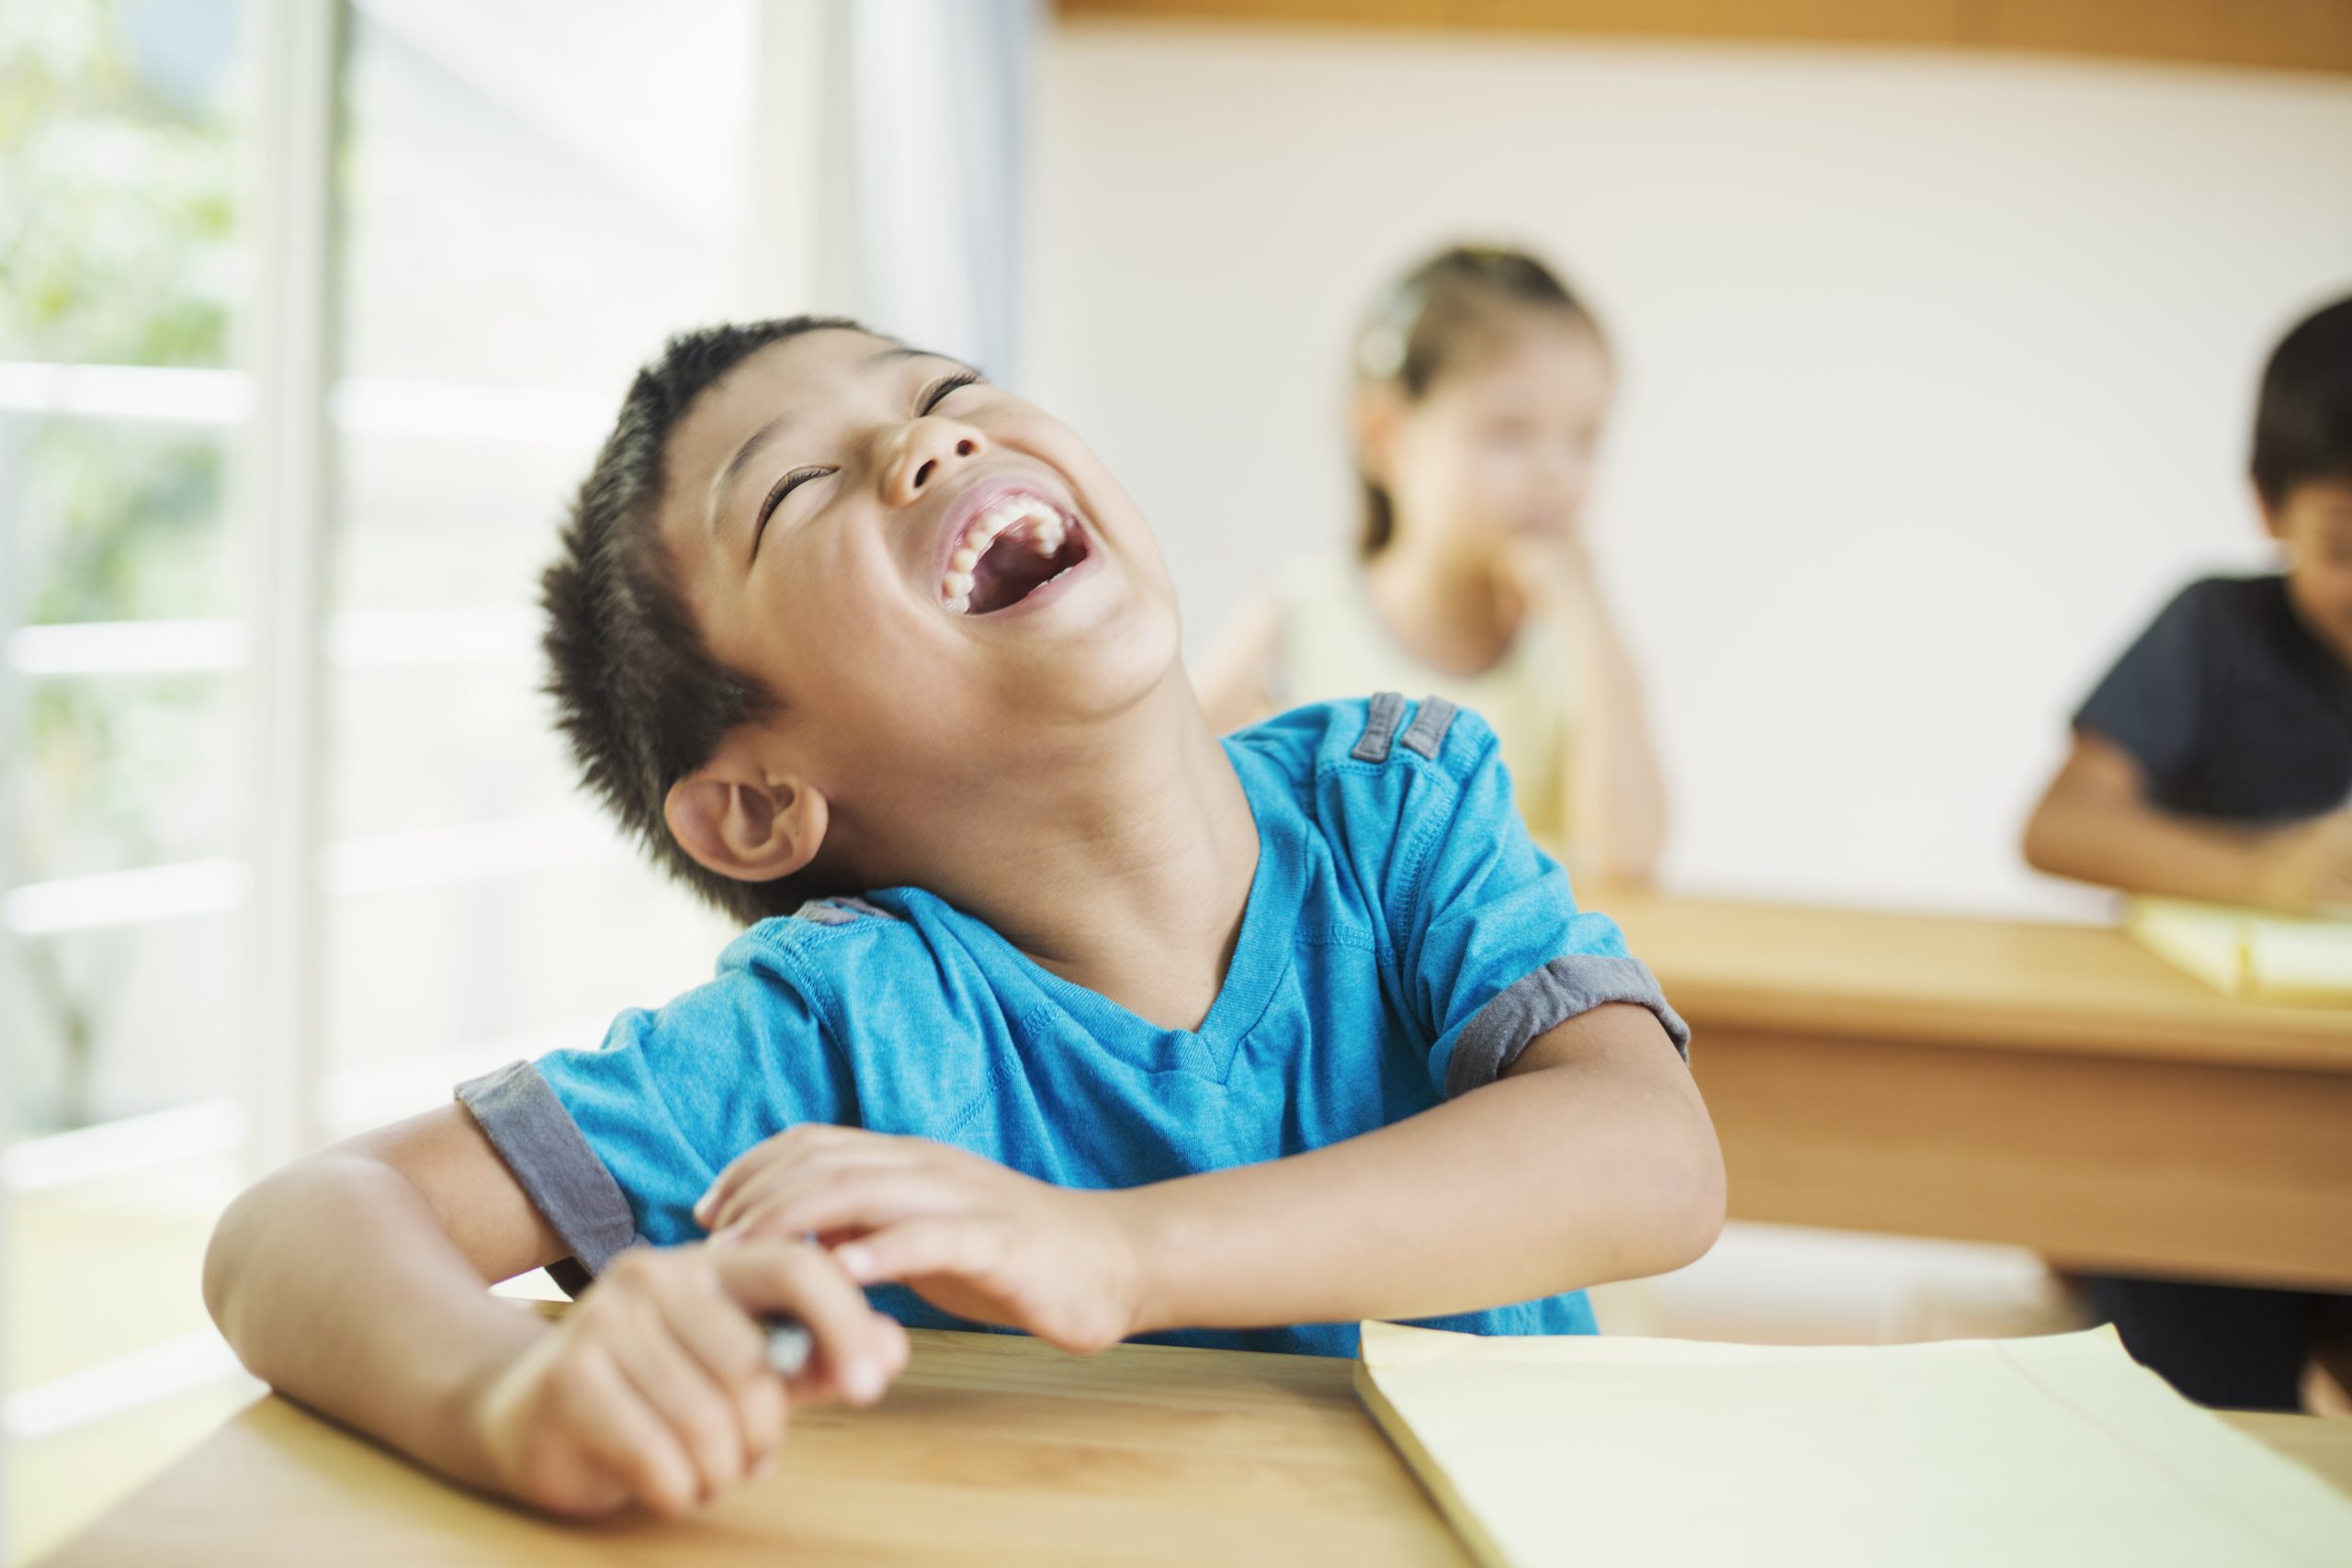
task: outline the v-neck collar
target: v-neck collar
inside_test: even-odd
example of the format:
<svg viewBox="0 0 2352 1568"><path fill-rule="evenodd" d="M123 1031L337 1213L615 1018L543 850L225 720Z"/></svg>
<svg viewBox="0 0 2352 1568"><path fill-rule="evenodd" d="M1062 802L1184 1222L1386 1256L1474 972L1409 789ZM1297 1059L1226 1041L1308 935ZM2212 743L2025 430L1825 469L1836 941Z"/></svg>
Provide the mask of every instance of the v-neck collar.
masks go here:
<svg viewBox="0 0 2352 1568"><path fill-rule="evenodd" d="M1263 1015L1290 962L1289 927L1295 922L1305 862L1294 813L1267 808L1251 776L1257 761L1228 742L1224 746L1250 808L1260 848L1233 953L1213 1005L1196 1030L1172 1030L1149 1021L1100 993L1076 984L1038 964L986 922L955 909L956 924L967 941L994 956L990 966L1007 966L1107 1050L1150 1070L1183 1070L1223 1082L1240 1041ZM907 889L946 910L954 908L918 889Z"/></svg>

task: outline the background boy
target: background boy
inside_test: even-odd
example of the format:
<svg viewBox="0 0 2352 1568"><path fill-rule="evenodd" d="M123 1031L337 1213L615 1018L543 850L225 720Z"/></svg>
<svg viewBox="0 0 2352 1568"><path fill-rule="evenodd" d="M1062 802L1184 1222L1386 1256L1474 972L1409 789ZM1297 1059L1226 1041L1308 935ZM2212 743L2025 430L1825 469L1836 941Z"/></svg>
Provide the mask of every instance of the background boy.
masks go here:
<svg viewBox="0 0 2352 1568"><path fill-rule="evenodd" d="M2352 299L2313 313L2278 344L2261 379L2251 470L2266 528L2280 545L2284 572L2242 579L2209 578L2184 588L2125 654L2075 715L2074 748L2030 819L2025 855L2038 869L2132 891L2264 906L2300 914L2352 912ZM2249 1290L2188 1281L2097 1277L2086 1281L2098 1310L2114 1322L2133 1354L2202 1403L2245 1408L2295 1409L2303 1365L2313 1345L2352 1333L2347 1298L2310 1292Z"/></svg>

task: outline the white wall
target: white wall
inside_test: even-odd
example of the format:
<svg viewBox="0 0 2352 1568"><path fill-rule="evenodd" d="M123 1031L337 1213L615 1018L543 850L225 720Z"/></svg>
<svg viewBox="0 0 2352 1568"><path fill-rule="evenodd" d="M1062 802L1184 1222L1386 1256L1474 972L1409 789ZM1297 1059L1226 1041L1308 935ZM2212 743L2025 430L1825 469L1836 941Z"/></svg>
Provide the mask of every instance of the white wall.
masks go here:
<svg viewBox="0 0 2352 1568"><path fill-rule="evenodd" d="M1648 680L1677 809L1667 877L1680 887L1883 904L2090 914L2101 902L2025 872L2013 848L2024 811L2062 749L2065 714L2138 626L2188 575L2268 558L2242 476L2256 373L2271 340L2308 307L2352 286L2352 83L2337 78L1871 51L1737 49L1095 24L1059 29L1045 73L1024 388L1083 430L1154 518L1180 579L1196 656L1242 594L1286 554L1342 536L1351 521L1339 414L1351 322L1385 276L1456 234L1516 239L1553 255L1597 306L1621 350L1626 381L1593 519L1597 550Z"/></svg>

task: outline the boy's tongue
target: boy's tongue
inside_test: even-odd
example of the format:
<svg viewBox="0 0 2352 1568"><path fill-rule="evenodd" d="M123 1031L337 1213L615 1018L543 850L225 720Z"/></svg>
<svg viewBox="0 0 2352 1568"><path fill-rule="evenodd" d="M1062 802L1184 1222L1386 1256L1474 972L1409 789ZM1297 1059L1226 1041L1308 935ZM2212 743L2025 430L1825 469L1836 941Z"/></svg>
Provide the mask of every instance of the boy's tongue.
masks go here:
<svg viewBox="0 0 2352 1568"><path fill-rule="evenodd" d="M1000 531L975 565L967 615L981 615L1011 605L1085 557L1085 547L1073 529L1049 555L1039 553L1036 525L1024 521Z"/></svg>

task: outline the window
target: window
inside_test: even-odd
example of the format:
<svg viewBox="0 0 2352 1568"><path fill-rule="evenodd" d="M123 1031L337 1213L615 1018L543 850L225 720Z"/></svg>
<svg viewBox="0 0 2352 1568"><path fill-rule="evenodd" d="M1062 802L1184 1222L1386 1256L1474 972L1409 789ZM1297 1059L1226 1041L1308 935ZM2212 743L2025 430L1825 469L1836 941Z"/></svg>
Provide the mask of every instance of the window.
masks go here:
<svg viewBox="0 0 2352 1568"><path fill-rule="evenodd" d="M370 0L334 8L271 0L45 0L0 12L0 1089L9 1553L31 1554L106 1498L57 1483L67 1452L102 1434L118 1489L218 1416L229 1361L198 1301L198 1259L218 1206L266 1160L446 1100L457 1077L558 1045L594 1045L620 1008L660 1001L707 976L727 930L628 852L578 794L539 693L536 583L569 491L582 476L633 369L677 329L755 308L751 195L761 178L796 187L753 122L762 28L791 8L595 0Z"/></svg>

